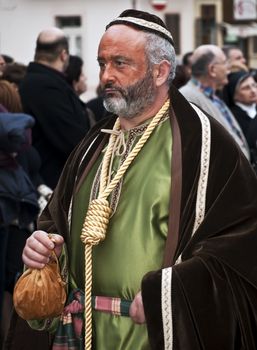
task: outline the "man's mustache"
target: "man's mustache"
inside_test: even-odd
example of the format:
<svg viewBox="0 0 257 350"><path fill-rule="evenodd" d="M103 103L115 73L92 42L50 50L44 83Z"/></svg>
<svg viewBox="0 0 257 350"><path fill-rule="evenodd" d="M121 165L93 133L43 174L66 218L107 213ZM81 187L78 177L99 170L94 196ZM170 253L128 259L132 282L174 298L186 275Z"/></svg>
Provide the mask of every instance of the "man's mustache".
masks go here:
<svg viewBox="0 0 257 350"><path fill-rule="evenodd" d="M123 95L126 95L126 92L124 91L125 90L117 86L114 85L116 84L108 83L103 86L103 91L104 95L106 93L106 89L110 89L115 90L119 92Z"/></svg>

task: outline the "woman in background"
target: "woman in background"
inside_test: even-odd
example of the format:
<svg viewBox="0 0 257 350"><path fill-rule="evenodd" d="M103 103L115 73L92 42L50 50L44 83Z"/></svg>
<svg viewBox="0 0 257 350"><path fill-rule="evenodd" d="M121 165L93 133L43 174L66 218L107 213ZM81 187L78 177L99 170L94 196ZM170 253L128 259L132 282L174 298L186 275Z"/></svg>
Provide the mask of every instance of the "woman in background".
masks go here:
<svg viewBox="0 0 257 350"><path fill-rule="evenodd" d="M86 81L86 77L83 71L83 60L78 56L74 55L70 55L69 64L65 72L67 81L78 96L82 95L86 92L87 88ZM96 102L95 100L93 104L98 106L97 113L95 113L95 109L91 107L90 100L89 103L82 102L89 118L90 128L99 120L100 120L104 111L103 102L101 97L97 97ZM99 111L101 111L101 116L99 116Z"/></svg>

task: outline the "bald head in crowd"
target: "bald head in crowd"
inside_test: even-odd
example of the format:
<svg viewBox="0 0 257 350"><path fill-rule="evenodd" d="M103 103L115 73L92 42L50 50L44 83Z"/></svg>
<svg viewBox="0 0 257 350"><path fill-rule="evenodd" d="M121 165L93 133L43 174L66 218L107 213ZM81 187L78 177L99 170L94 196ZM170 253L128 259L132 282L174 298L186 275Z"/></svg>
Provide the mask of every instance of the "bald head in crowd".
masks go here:
<svg viewBox="0 0 257 350"><path fill-rule="evenodd" d="M61 29L55 27L51 27L42 31L38 36L36 44L36 48L34 60L39 63L49 66L59 71L64 72L68 64L69 58L69 54L68 41L64 33Z"/></svg>
<svg viewBox="0 0 257 350"><path fill-rule="evenodd" d="M227 82L227 76L228 72L227 63L226 57L222 49L215 45L202 45L195 49L191 59L192 61L192 76L198 79L202 83L207 86L211 86L215 90L223 87Z"/></svg>

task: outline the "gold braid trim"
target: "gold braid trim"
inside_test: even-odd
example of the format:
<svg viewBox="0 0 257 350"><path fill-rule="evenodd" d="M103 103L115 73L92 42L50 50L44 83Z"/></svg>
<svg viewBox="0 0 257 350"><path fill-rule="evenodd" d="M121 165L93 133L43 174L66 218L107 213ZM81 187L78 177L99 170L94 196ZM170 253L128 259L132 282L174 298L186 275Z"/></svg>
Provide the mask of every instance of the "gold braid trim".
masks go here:
<svg viewBox="0 0 257 350"><path fill-rule="evenodd" d="M111 182L108 176L110 163L117 135L115 133L110 136L109 143L103 159L103 164L100 177L100 187L98 197L90 202L81 233L81 239L85 246L85 350L91 350L92 340L92 309L91 305L92 283L92 248L105 238L110 216L112 211L110 207L107 198L125 173L129 166L140 151L161 119L168 109L170 103L168 99L149 124L147 128L133 149L118 170ZM118 118L114 126L114 130L120 130L120 123Z"/></svg>

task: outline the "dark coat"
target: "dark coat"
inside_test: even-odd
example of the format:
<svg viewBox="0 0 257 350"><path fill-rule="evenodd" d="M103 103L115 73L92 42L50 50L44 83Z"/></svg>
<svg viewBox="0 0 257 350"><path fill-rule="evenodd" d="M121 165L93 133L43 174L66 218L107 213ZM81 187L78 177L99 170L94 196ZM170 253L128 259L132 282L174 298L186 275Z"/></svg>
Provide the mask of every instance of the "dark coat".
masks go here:
<svg viewBox="0 0 257 350"><path fill-rule="evenodd" d="M23 107L25 112L35 117L36 122L33 131L33 144L38 151L42 161L41 174L45 183L50 187L54 188L64 165L70 153L73 149L85 135L89 129L89 124L83 103L74 92L65 79L64 75L56 70L38 63L33 62L28 65L27 73L20 87L20 91Z"/></svg>
<svg viewBox="0 0 257 350"><path fill-rule="evenodd" d="M20 165L16 159L16 155L28 142L28 135L27 130L33 126L34 122L33 118L31 116L23 114L0 113L0 225L7 225L11 224L13 220L17 220L19 227L25 227L36 219L39 209L37 201L37 194L36 190L25 171Z"/></svg>
<svg viewBox="0 0 257 350"><path fill-rule="evenodd" d="M246 112L238 106L234 105L230 107L230 108L233 114L237 120L241 127L250 148L256 147L257 133L257 111L254 119L250 118Z"/></svg>
<svg viewBox="0 0 257 350"><path fill-rule="evenodd" d="M257 173L257 112L256 110L256 115L254 119L250 118L246 112L238 106L237 105L233 105L230 107L232 112L240 125L245 136L249 146L251 159L251 163L256 173Z"/></svg>
<svg viewBox="0 0 257 350"><path fill-rule="evenodd" d="M106 117L107 117L108 113L103 104L103 98L99 96L97 97L92 99L87 102L87 107L93 112L95 121L97 122Z"/></svg>

